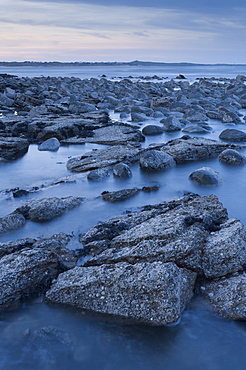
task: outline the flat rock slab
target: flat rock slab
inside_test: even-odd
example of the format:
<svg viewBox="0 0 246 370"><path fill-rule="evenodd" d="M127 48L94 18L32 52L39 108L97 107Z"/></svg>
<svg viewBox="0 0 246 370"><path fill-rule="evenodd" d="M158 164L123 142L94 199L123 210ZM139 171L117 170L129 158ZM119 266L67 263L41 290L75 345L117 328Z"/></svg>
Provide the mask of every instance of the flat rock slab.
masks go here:
<svg viewBox="0 0 246 370"><path fill-rule="evenodd" d="M64 144L74 144L93 143L109 145L123 145L132 142L143 142L145 139L139 130L130 126L124 124L118 125L112 125L101 128L96 129L90 132L90 136L84 138L76 137L61 141Z"/></svg>
<svg viewBox="0 0 246 370"><path fill-rule="evenodd" d="M59 198L55 197L51 198L36 199L28 201L22 206L16 209L14 213L23 215L26 219L31 220L37 222L42 222L49 221L56 217L60 216L69 210L80 205L84 199L80 197L67 196L69 197Z"/></svg>
<svg viewBox="0 0 246 370"><path fill-rule="evenodd" d="M67 165L68 170L78 172L84 172L89 171L100 168L109 167L121 162L125 162L130 163L138 160L139 156L141 150L132 146L128 145L116 145L105 149L93 150L83 155L68 160Z"/></svg>
<svg viewBox="0 0 246 370"><path fill-rule="evenodd" d="M57 281L47 293L46 296L52 302L65 304L102 313L109 314L152 325L162 325L174 323L179 319L181 313L185 306L186 302L190 300L193 294L193 290L196 274L184 269L178 267L173 263L167 263L165 264L160 262L150 263L145 262L132 265L125 263L119 263L115 265L106 265L98 267L77 267L60 275Z"/></svg>
<svg viewBox="0 0 246 370"><path fill-rule="evenodd" d="M220 142L218 141L204 138L200 138L194 137L195 138L179 139L175 139L158 148L172 156L177 163L180 163L190 161L201 160L218 156L223 150L228 149L242 149L246 147L238 145Z"/></svg>
<svg viewBox="0 0 246 370"><path fill-rule="evenodd" d="M7 160L14 160L20 157L21 157L28 151L29 145L28 141L24 139L13 137L1 137L0 140L0 157Z"/></svg>

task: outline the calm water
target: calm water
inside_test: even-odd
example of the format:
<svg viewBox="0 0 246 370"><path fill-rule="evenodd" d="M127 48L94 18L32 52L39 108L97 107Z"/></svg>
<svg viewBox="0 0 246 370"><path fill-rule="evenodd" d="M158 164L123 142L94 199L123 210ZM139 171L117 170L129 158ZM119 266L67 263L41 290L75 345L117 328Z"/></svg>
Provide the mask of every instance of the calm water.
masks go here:
<svg viewBox="0 0 246 370"><path fill-rule="evenodd" d="M25 303L21 308L13 312L0 315L0 369L7 370L46 369L50 370L67 369L138 369L155 370L192 369L217 370L246 369L245 345L246 341L246 323L229 321L216 316L210 310L205 301L197 297L188 307L177 325L169 327L154 328L137 325L133 326L106 320L102 317L37 301ZM1 179L0 190L18 187L22 188L44 184L46 188L23 198L7 198L1 191L0 196L0 217L9 213L28 199L44 197L74 195L84 196L88 199L79 207L51 222L43 224L28 222L24 228L14 233L1 236L0 241L6 241L31 236L49 236L61 231L75 234L69 248L80 247L76 236L98 222L123 212L128 209L134 209L145 204L154 204L180 195L185 191L191 191L203 195L212 193L217 195L228 210L230 216L238 218L246 225L245 201L246 177L246 167L232 167L221 164L217 159L181 165L165 172L151 173L140 171L137 163L131 166L133 176L127 180L115 179L112 175L101 182L89 182L85 175L79 175L75 183L67 183L51 186L56 180L73 174L66 170L66 163L69 157L79 155L101 146L93 144L86 145L61 147L57 152L39 152L36 145L31 145L27 154L16 161L7 163L0 163ZM144 186L145 185L160 184L159 191L146 194L141 192L133 198L122 203L109 204L98 198L102 191ZM203 188L195 185L188 179L192 170L208 165L218 171L223 179L222 185L214 188ZM246 71L225 67L215 70L207 68L189 72L197 76L210 73L215 76L234 74L246 74ZM147 147L151 143L160 143L182 135L182 133L166 133L162 135L148 138L143 145ZM210 122L214 130L205 137L217 139L219 134L226 126L215 120ZM88 66L86 71L73 70L62 67L63 75L74 75L78 77L89 77ZM123 71L116 68L105 73L98 68L90 74L105 74L113 76L123 76ZM0 72L33 76L34 70L5 70ZM136 69L136 75L147 74L161 74L160 70L146 71ZM163 75L183 73L187 75L188 71L177 70L163 71ZM50 75L61 75L61 69L45 70ZM49 331L52 325L53 334L46 334L46 341L40 333ZM125 75L133 74L132 70L125 70ZM236 127L245 130L245 123ZM88 76L77 75L84 72ZM117 115L112 114L112 118L117 119ZM39 68L38 73L45 75Z"/></svg>

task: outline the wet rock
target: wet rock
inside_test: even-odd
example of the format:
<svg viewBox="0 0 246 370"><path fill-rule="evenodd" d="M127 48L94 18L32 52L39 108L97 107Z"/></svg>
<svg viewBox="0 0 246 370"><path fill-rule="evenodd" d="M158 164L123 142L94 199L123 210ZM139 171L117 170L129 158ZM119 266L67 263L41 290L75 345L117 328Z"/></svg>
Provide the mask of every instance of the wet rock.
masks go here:
<svg viewBox="0 0 246 370"><path fill-rule="evenodd" d="M206 167L202 167L202 168L195 170L189 177L192 181L200 185L207 186L214 186L218 185L222 183L222 179L217 171L213 170L212 168Z"/></svg>
<svg viewBox="0 0 246 370"><path fill-rule="evenodd" d="M49 287L52 281L59 273L75 266L76 260L72 252L64 247L70 239L62 233L57 236L51 237L50 239L30 240L15 242L15 245L18 245L19 250L4 256L0 259L0 280L1 284L0 301L0 310L13 309L19 304L22 299L32 294L44 293ZM6 248L9 252L8 248L11 243L7 243ZM2 242L1 248L2 250L4 245ZM12 249L14 244L12 241Z"/></svg>
<svg viewBox="0 0 246 370"><path fill-rule="evenodd" d="M0 234L1 234L14 231L19 229L25 226L26 221L23 215L19 214L13 214L13 213L0 218Z"/></svg>
<svg viewBox="0 0 246 370"><path fill-rule="evenodd" d="M57 151L59 149L60 145L60 143L58 139L56 138L50 138L38 146L38 150L41 151Z"/></svg>
<svg viewBox="0 0 246 370"><path fill-rule="evenodd" d="M222 120L222 114L218 112L214 111L210 111L206 112L206 115L211 119Z"/></svg>
<svg viewBox="0 0 246 370"><path fill-rule="evenodd" d="M132 172L129 166L125 163L117 163L113 168L113 172L114 176L121 178L128 178L132 176Z"/></svg>
<svg viewBox="0 0 246 370"><path fill-rule="evenodd" d="M206 283L202 288L205 295L210 301L215 312L229 319L244 320L246 319L246 279L246 273L237 274L237 275Z"/></svg>
<svg viewBox="0 0 246 370"><path fill-rule="evenodd" d="M196 125L192 125L187 127L181 130L184 132L191 133L205 134L209 132L208 130L203 127Z"/></svg>
<svg viewBox="0 0 246 370"><path fill-rule="evenodd" d="M31 220L37 222L42 222L49 221L56 217L60 216L69 210L80 205L84 199L80 197L67 196L69 197L59 198L55 197L51 198L35 199L28 201L22 206L15 210L15 214L19 214L23 215L26 219Z"/></svg>
<svg viewBox="0 0 246 370"><path fill-rule="evenodd" d="M173 116L170 116L165 119L163 119L159 122L163 123L163 130L169 132L173 131L177 131L181 130L184 126L184 125L180 120Z"/></svg>
<svg viewBox="0 0 246 370"><path fill-rule="evenodd" d="M228 141L241 142L245 142L246 140L246 133L243 131L236 129L224 129L219 136L220 139L223 140Z"/></svg>
<svg viewBox="0 0 246 370"><path fill-rule="evenodd" d="M220 161L220 162L231 165L241 165L245 163L246 161L246 157L237 151L232 149L228 149L226 150L225 150L220 154L218 158Z"/></svg>
<svg viewBox="0 0 246 370"><path fill-rule="evenodd" d="M0 94L0 106L5 107L12 107L14 103L14 100L6 95L1 93Z"/></svg>
<svg viewBox="0 0 246 370"><path fill-rule="evenodd" d="M112 203L120 201L123 201L132 197L139 193L140 189L135 188L133 189L125 189L111 192L105 191L102 194L102 198L106 201Z"/></svg>
<svg viewBox="0 0 246 370"><path fill-rule="evenodd" d="M150 263L143 262L132 265L125 263L119 263L115 265L108 265L97 267L87 267L89 268L78 267L60 275L56 284L55 283L45 296L52 302L61 303L94 311L122 317L127 319L152 325L162 325L174 323L179 319L180 315L186 304L193 295L193 287L196 274L184 269L179 268L173 263L167 263L165 264L160 262Z"/></svg>
<svg viewBox="0 0 246 370"><path fill-rule="evenodd" d="M68 170L78 172L83 172L88 171L99 168L102 168L114 165L121 162L125 162L131 163L138 160L140 152L141 150L129 145L116 145L105 149L95 150L89 152L84 154L84 155L69 159L67 165Z"/></svg>
<svg viewBox="0 0 246 370"><path fill-rule="evenodd" d="M131 121L134 122L141 122L145 121L149 119L144 113L131 112Z"/></svg>
<svg viewBox="0 0 246 370"><path fill-rule="evenodd" d="M162 127L155 125L149 125L145 126L142 130L142 133L147 136L152 136L162 134L164 131Z"/></svg>
<svg viewBox="0 0 246 370"><path fill-rule="evenodd" d="M206 159L208 158L217 157L223 150L231 148L234 149L243 149L243 146L232 144L224 143L214 140L204 138L192 137L194 138L186 137L185 138L175 139L170 141L162 146L159 146L158 149L167 153L172 156L177 163Z"/></svg>
<svg viewBox="0 0 246 370"><path fill-rule="evenodd" d="M19 138L5 137L1 137L0 140L0 157L1 157L7 160L14 160L20 157L21 157L28 151L29 145L28 141L24 139Z"/></svg>
<svg viewBox="0 0 246 370"><path fill-rule="evenodd" d="M92 181L100 181L104 179L105 177L109 177L110 175L108 170L103 168L102 169L98 169L90 171L87 176L88 179Z"/></svg>
<svg viewBox="0 0 246 370"><path fill-rule="evenodd" d="M159 170L168 169L176 166L176 163L174 159L168 154L164 152L159 151L152 149L154 150L147 150L140 154L140 159L139 163L141 168L150 171L155 170Z"/></svg>
<svg viewBox="0 0 246 370"><path fill-rule="evenodd" d="M206 114L202 112L198 111L194 109L190 109L192 110L188 110L184 115L184 118L190 121L191 122L195 122L204 121L208 120L208 118Z"/></svg>

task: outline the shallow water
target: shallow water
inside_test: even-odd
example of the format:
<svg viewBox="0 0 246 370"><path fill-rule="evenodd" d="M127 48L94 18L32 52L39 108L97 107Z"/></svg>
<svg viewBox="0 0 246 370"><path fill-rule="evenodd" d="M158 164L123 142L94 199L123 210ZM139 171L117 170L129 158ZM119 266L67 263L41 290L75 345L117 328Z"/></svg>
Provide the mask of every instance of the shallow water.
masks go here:
<svg viewBox="0 0 246 370"><path fill-rule="evenodd" d="M179 323L175 326L155 328L138 325L128 325L105 320L104 316L97 316L67 308L54 306L37 300L28 302L13 312L0 315L0 369L6 370L51 369L49 370L86 369L95 370L100 369L111 370L115 369L178 370L206 369L217 370L245 369L246 365L245 343L246 339L246 323L229 321L212 314L207 303L200 298L196 298L184 312ZM36 145L31 145L27 154L14 162L0 163L1 180L0 191L16 187L22 188L45 185L41 190L21 198L11 198L0 192L0 218L14 210L28 199L46 197L76 195L87 198L81 206L50 222L41 224L28 221L25 227L13 233L0 236L2 242L27 237L50 236L61 231L74 234L69 248L79 248L78 235L97 223L131 209L136 209L142 205L158 203L182 195L186 190L202 195L214 193L228 210L230 217L239 218L246 227L245 199L246 179L246 166L227 166L214 159L198 162L183 164L166 171L153 173L140 170L137 164L131 165L133 176L127 180L117 179L113 175L99 182L90 182L85 175L77 175L76 182L51 185L60 178L75 175L66 169L66 161L72 156L80 155L94 148L101 148L105 146L93 144L61 146L57 152L39 152ZM161 189L148 193L141 192L134 197L121 203L109 204L99 197L103 190L111 191L126 188L140 187L159 184ZM197 186L188 179L191 171L204 166L211 167L219 172L224 182L220 186L211 188ZM144 148L153 143L161 143L183 135L176 132L145 138ZM210 124L214 129L204 137L218 139L219 133L228 126L211 119ZM45 340L38 336L37 331L48 326L56 327L57 336L51 335ZM158 123L158 120L149 120L139 127L151 123ZM245 123L235 126L245 131ZM112 119L118 119L117 115L112 115Z"/></svg>

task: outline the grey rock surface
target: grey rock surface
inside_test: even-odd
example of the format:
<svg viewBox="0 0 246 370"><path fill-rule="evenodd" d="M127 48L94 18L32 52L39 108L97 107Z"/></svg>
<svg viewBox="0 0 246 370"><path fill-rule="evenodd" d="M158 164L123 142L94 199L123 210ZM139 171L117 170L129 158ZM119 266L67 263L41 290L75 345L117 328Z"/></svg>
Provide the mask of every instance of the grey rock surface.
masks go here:
<svg viewBox="0 0 246 370"><path fill-rule="evenodd" d="M122 317L131 320L152 325L162 325L174 323L179 319L180 315L186 304L193 295L193 287L196 276L196 274L184 269L179 268L173 263L163 263L159 262L149 263L145 262L132 265L123 262L115 265L106 265L98 267L78 267L60 275L57 281L45 295L52 302L67 304L73 306Z"/></svg>
<svg viewBox="0 0 246 370"><path fill-rule="evenodd" d="M95 150L84 154L84 155L73 158L67 161L67 166L68 170L78 172L84 172L96 169L110 166L114 165L123 161L127 161L129 163L133 162L138 160L140 151L141 150L129 145L116 145L105 149Z"/></svg>
<svg viewBox="0 0 246 370"><path fill-rule="evenodd" d="M135 188L133 189L124 189L116 191L108 192L109 191L104 191L102 194L102 198L106 201L112 203L125 200L130 198L138 194L140 190L140 189Z"/></svg>
<svg viewBox="0 0 246 370"><path fill-rule="evenodd" d="M220 142L220 141L210 139L194 137L192 139L191 137L183 139L181 138L172 140L163 145L158 147L158 149L167 153L172 156L177 163L199 160L216 157L224 150L229 148L236 149L243 149L244 147L239 145Z"/></svg>
<svg viewBox="0 0 246 370"><path fill-rule="evenodd" d="M200 185L205 186L216 186L222 183L222 179L219 174L218 172L211 168L207 167L202 167L192 172L189 177L192 181Z"/></svg>
<svg viewBox="0 0 246 370"><path fill-rule="evenodd" d="M15 214L13 213L0 218L0 234L2 234L17 230L25 226L26 222L26 221L23 215L19 214Z"/></svg>
<svg viewBox="0 0 246 370"><path fill-rule="evenodd" d="M119 178L128 178L132 176L132 172L129 166L125 163L117 163L113 168L113 172L114 176L118 177Z"/></svg>
<svg viewBox="0 0 246 370"><path fill-rule="evenodd" d="M88 173L87 178L92 181L100 181L104 179L105 178L110 176L109 171L105 168L97 169L93 170Z"/></svg>
<svg viewBox="0 0 246 370"><path fill-rule="evenodd" d="M12 309L16 307L22 299L33 294L43 293L50 285L52 281L59 273L75 266L76 260L72 252L65 248L69 240L68 236L60 234L49 239L32 240L30 239L3 244L1 244L1 250L6 249L7 253L0 260L0 281L1 285L0 300L0 311L4 311L7 309Z"/></svg>
<svg viewBox="0 0 246 370"><path fill-rule="evenodd" d="M245 164L246 160L246 159L245 155L242 154L235 150L231 149L226 149L228 150L224 150L218 157L218 158L220 161L220 162L231 165L240 165Z"/></svg>
<svg viewBox="0 0 246 370"><path fill-rule="evenodd" d="M243 131L236 129L226 129L224 130L223 130L219 136L219 137L221 140L237 142L245 142L246 140L246 133Z"/></svg>
<svg viewBox="0 0 246 370"><path fill-rule="evenodd" d="M23 156L28 150L29 146L29 144L27 140L21 138L5 137L0 137L0 157L7 160L14 160L18 158Z"/></svg>
<svg viewBox="0 0 246 370"><path fill-rule="evenodd" d="M56 197L51 198L35 199L26 202L23 206L19 207L15 210L15 214L19 214L23 215L26 219L31 220L37 222L42 222L49 221L56 217L60 216L69 210L80 205L84 199L80 197L67 196L69 197L58 198Z"/></svg>
<svg viewBox="0 0 246 370"><path fill-rule="evenodd" d="M164 130L163 129L161 126L155 125L149 125L145 126L142 130L142 133L147 136L152 136L162 134Z"/></svg>
<svg viewBox="0 0 246 370"><path fill-rule="evenodd" d="M162 170L171 168L176 166L176 163L174 159L168 154L164 152L158 151L153 149L151 150L147 150L141 153L139 162L141 168L148 171L157 170Z"/></svg>
<svg viewBox="0 0 246 370"><path fill-rule="evenodd" d="M39 145L38 148L39 151L57 151L59 149L60 145L60 143L58 139L56 138L51 138L49 139L48 139Z"/></svg>

